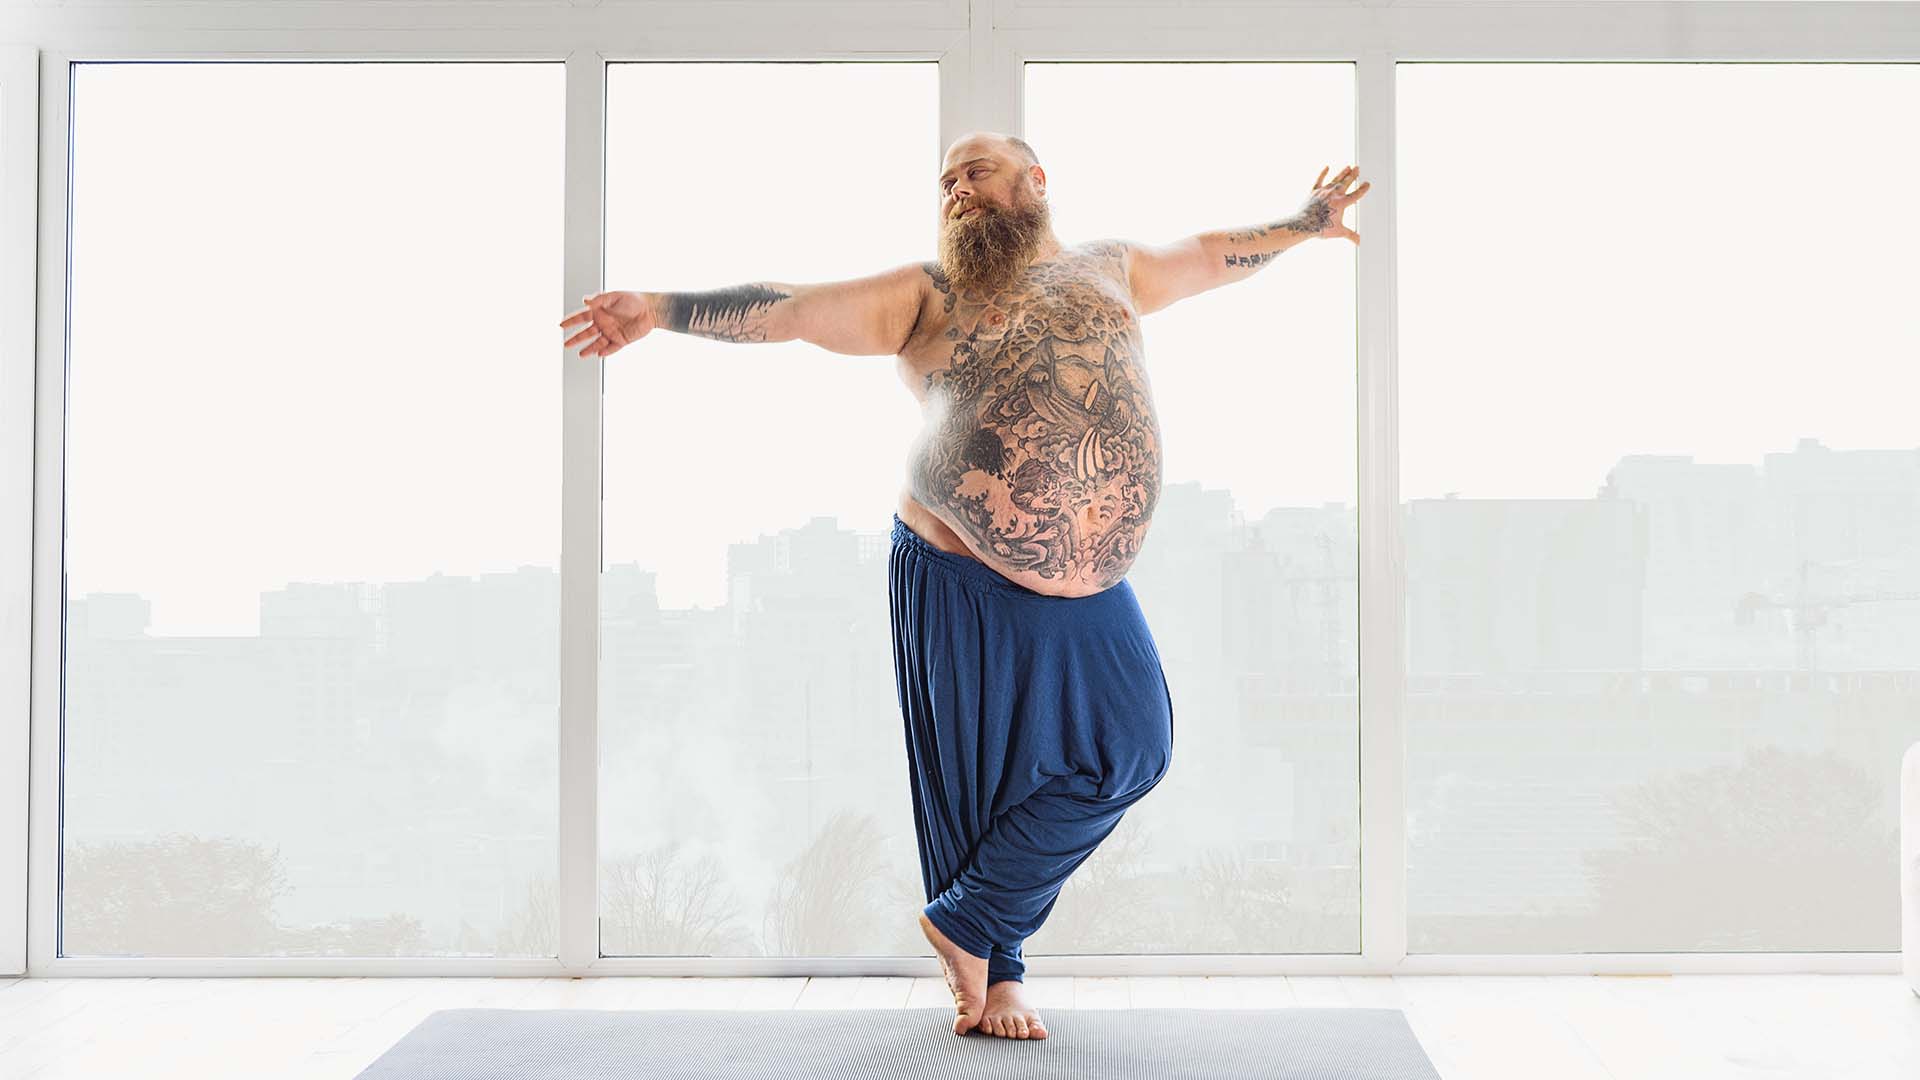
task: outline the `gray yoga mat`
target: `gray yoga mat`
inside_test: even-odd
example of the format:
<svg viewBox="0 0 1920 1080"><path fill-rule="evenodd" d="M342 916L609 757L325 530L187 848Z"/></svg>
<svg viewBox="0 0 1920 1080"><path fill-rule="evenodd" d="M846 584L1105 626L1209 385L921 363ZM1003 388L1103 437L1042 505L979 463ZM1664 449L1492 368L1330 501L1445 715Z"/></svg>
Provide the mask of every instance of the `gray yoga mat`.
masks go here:
<svg viewBox="0 0 1920 1080"><path fill-rule="evenodd" d="M982 1033L952 1034L952 1008L833 1010L559 1010L451 1009L432 1013L361 1073L355 1080L666 1080L724 1077L745 1080L1016 1080L1198 1080L1441 1080L1399 1009L1330 1007L1259 1010L1145 1009L1044 1009L1048 1039L1015 1040Z"/></svg>

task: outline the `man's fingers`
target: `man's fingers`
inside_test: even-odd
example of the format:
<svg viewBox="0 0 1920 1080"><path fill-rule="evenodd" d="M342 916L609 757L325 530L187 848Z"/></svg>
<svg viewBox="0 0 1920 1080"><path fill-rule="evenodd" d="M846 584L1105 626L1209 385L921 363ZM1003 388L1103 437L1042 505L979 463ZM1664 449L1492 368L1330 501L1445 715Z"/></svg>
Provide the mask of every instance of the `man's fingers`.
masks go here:
<svg viewBox="0 0 1920 1080"><path fill-rule="evenodd" d="M596 333L596 328L589 327L576 334L565 342L565 346L570 347L589 338Z"/></svg>
<svg viewBox="0 0 1920 1080"><path fill-rule="evenodd" d="M1324 167L1314 183L1313 188L1318 189L1328 183L1335 185L1344 193L1345 186L1358 176L1357 163L1344 168L1328 182L1326 178L1329 167ZM1356 190L1355 195L1360 190L1364 190L1367 185L1363 184L1361 188Z"/></svg>
<svg viewBox="0 0 1920 1080"><path fill-rule="evenodd" d="M577 310L571 314L559 324L563 327L590 315L593 307L593 303L599 294L590 294L583 297L581 301L586 307Z"/></svg>

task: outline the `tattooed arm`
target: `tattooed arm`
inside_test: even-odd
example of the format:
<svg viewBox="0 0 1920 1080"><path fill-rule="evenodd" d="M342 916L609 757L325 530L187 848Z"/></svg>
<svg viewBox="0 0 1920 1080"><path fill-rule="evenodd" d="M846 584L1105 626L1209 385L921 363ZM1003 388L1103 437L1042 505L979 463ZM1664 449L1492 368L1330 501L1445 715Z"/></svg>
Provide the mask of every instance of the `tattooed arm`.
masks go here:
<svg viewBox="0 0 1920 1080"><path fill-rule="evenodd" d="M791 317L796 286L772 282L755 282L720 289L696 292L646 292L656 327L727 342L776 342L792 340Z"/></svg>
<svg viewBox="0 0 1920 1080"><path fill-rule="evenodd" d="M1241 229L1207 231L1161 247L1133 242L1127 243L1127 271L1138 313L1143 316L1185 298L1248 277L1287 249L1318 234L1325 221L1316 222L1309 208L1286 218Z"/></svg>
<svg viewBox="0 0 1920 1080"><path fill-rule="evenodd" d="M925 275L918 262L867 277L817 284L755 282L707 292L648 293L659 327L728 342L777 342L803 340L834 352L851 355L892 355L901 352L917 320Z"/></svg>

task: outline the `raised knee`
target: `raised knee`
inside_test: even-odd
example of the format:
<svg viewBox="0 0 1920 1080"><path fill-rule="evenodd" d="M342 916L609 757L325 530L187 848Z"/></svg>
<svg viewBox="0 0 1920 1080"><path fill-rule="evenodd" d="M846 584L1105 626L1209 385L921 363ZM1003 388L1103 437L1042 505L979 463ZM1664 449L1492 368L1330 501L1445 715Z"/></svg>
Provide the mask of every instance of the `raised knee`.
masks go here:
<svg viewBox="0 0 1920 1080"><path fill-rule="evenodd" d="M1163 753L1157 760L1157 764L1149 771L1142 774L1141 779L1134 785L1129 794L1136 797L1142 795L1156 787L1169 771L1171 758L1169 753Z"/></svg>
<svg viewBox="0 0 1920 1080"><path fill-rule="evenodd" d="M1169 747L1168 752L1163 756L1160 765L1152 775L1148 783L1149 788L1157 785L1169 771L1171 762L1171 751Z"/></svg>

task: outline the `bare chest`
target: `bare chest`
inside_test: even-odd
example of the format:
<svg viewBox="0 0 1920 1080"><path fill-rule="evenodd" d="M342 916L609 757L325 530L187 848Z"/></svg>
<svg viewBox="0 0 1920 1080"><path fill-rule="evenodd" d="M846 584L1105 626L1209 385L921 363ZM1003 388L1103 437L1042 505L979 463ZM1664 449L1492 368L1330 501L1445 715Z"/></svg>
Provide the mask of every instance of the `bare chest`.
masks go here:
<svg viewBox="0 0 1920 1080"><path fill-rule="evenodd" d="M1142 337L1117 250L1098 243L1080 246L1029 268L1008 287L986 295L958 291L936 272L914 337L897 360L899 374L922 405L923 425L910 449L906 475L909 496L948 526L977 558L1016 583L1050 595L1087 595L1112 586L1131 568L1161 491L1160 433L1144 362Z"/></svg>

